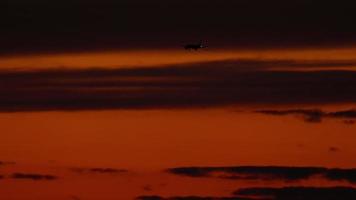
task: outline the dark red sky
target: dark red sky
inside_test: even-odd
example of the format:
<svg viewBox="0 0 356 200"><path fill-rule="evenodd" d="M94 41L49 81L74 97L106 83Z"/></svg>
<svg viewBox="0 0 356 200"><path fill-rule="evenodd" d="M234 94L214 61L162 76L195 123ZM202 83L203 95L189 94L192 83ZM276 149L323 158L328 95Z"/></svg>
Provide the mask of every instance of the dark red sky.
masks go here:
<svg viewBox="0 0 356 200"><path fill-rule="evenodd" d="M350 2L342 3L303 0L297 1L290 1L274 0L268 1L246 0L234 1L230 0L214 1L206 1L200 0L188 1L174 0L170 1L156 0L150 1L110 0L92 1L80 0L73 1L18 0L2 2L0 8L0 34L0 54L58 51L64 52L73 51L91 51L101 49L138 49L176 48L187 42L193 42L204 39L212 48L236 48L243 49L247 48L306 47L351 46L355 41L356 30L354 25L355 13Z"/></svg>

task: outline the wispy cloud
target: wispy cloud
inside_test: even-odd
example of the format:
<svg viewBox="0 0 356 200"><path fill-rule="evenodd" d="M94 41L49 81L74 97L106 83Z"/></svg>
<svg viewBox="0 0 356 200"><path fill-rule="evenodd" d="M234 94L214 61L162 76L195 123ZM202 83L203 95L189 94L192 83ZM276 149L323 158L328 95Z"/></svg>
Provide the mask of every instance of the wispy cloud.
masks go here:
<svg viewBox="0 0 356 200"><path fill-rule="evenodd" d="M135 199L139 200L327 200L337 200L341 199L346 200L352 200L356 198L356 189L351 187L283 187L279 188L267 187L253 187L251 188L245 188L234 191L230 197L219 197L197 196L174 196L170 197L154 196L140 196Z"/></svg>
<svg viewBox="0 0 356 200"><path fill-rule="evenodd" d="M140 196L135 199L137 200L256 200L255 198L251 198L233 197L218 197L200 196L180 196L170 197L152 196Z"/></svg>
<svg viewBox="0 0 356 200"><path fill-rule="evenodd" d="M58 177L53 175L43 174L26 173L15 173L11 175L11 178L14 179L25 179L38 181L45 180L53 180L58 179Z"/></svg>
<svg viewBox="0 0 356 200"><path fill-rule="evenodd" d="M6 165L10 165L17 164L15 162L5 161L0 161L0 166Z"/></svg>
<svg viewBox="0 0 356 200"><path fill-rule="evenodd" d="M301 116L304 121L308 122L317 123L322 122L322 120L327 118L330 119L339 119L343 120L344 123L349 124L353 124L355 119L356 119L356 110L354 109L337 111L333 112L327 112L317 109L292 109L288 110L259 110L254 112L264 114L268 115L281 116L293 115L296 116Z"/></svg>
<svg viewBox="0 0 356 200"><path fill-rule="evenodd" d="M106 174L111 174L124 173L129 171L125 169L108 168L72 168L70 169L74 172L81 173L89 173Z"/></svg>
<svg viewBox="0 0 356 200"><path fill-rule="evenodd" d="M290 167L268 166L238 166L236 167L185 167L168 169L168 172L179 175L194 177L215 177L231 179L254 180L252 179L273 180L298 180L310 178L311 176L322 173L327 169L319 167Z"/></svg>
<svg viewBox="0 0 356 200"><path fill-rule="evenodd" d="M262 180L266 181L270 180L293 181L297 181L309 179L315 176L321 177L329 180L346 181L350 183L356 183L356 169L341 169L335 168L313 167L300 167L278 166L237 166L233 167L187 167L171 168L167 170L167 172L178 175L198 178L201 177L220 178L236 180Z"/></svg>
<svg viewBox="0 0 356 200"><path fill-rule="evenodd" d="M266 198L276 200L327 200L337 200L342 199L347 200L356 199L356 189L349 187L291 187L275 188L263 187L261 188L252 188L240 189L234 192L234 195L239 196L251 196L257 198L261 198L265 199Z"/></svg>

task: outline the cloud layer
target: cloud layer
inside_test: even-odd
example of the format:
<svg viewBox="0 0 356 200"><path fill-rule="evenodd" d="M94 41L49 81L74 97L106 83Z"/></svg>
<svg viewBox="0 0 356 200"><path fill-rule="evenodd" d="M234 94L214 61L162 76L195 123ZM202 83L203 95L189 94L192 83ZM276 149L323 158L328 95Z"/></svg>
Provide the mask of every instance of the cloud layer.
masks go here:
<svg viewBox="0 0 356 200"><path fill-rule="evenodd" d="M293 109L289 110L259 110L255 112L268 115L281 116L294 115L302 117L304 121L309 122L316 123L320 122L324 119L326 118L333 119L339 119L344 120L344 123L351 124L353 124L355 119L356 119L356 110L354 109L337 111L333 112L326 112L321 110L315 109Z"/></svg>
<svg viewBox="0 0 356 200"><path fill-rule="evenodd" d="M24 173L15 173L11 175L11 178L14 179L35 180L33 181L48 180L53 180L58 179L58 177L53 175L43 174Z"/></svg>
<svg viewBox="0 0 356 200"><path fill-rule="evenodd" d="M229 197L215 197L193 196L180 196L172 197L150 196L142 196L135 198L138 200L337 200L341 199L346 200L351 200L356 198L356 189L349 187L284 187L280 188L266 187L258 187L252 188L239 189L233 192L233 196Z"/></svg>
<svg viewBox="0 0 356 200"><path fill-rule="evenodd" d="M321 177L328 180L341 181L346 181L350 183L356 183L356 169L339 169L335 168L313 167L299 167L277 166L237 166L235 167L186 167L172 168L167 170L167 172L178 175L198 178L201 177L220 178L236 180L262 180L266 181L270 180L275 181L275 180L288 181L295 181L306 180L315 177Z"/></svg>
<svg viewBox="0 0 356 200"><path fill-rule="evenodd" d="M348 187L293 187L275 188L270 188L251 188L241 189L234 192L234 195L243 196L251 196L276 200L327 200L336 200L340 199L349 200L356 198L356 189Z"/></svg>
<svg viewBox="0 0 356 200"><path fill-rule="evenodd" d="M1 71L0 76L0 111L30 111L53 110L79 110L102 109L137 109L160 108L196 108L256 104L264 105L287 104L343 103L356 102L356 75L354 71L284 71L267 70L272 67L285 66L287 70L294 66L309 65L300 61L287 62L275 61L233 61L228 61L185 64L162 67L115 69L97 69L65 70L21 71ZM320 65L330 65L330 62L321 62ZM334 113L334 117L338 117L341 113Z"/></svg>
<svg viewBox="0 0 356 200"><path fill-rule="evenodd" d="M89 173L106 174L112 174L123 173L128 172L128 171L124 169L108 168L72 168L71 170L78 173Z"/></svg>
<svg viewBox="0 0 356 200"><path fill-rule="evenodd" d="M182 196L170 197L152 196L140 196L135 199L137 200L254 200L254 198L250 198L234 197L217 197L199 196Z"/></svg>

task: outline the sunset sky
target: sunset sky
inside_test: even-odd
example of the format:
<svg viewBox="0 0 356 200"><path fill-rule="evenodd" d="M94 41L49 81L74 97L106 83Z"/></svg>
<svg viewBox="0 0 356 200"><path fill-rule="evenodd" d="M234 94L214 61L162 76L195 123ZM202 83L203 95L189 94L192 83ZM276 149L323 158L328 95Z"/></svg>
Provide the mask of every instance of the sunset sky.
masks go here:
<svg viewBox="0 0 356 200"><path fill-rule="evenodd" d="M72 1L8 0L0 4L0 199L9 200L265 200L283 200L356 199L356 29L354 25L355 13L351 5L334 2L272 0L268 1L242 0L201 1L168 0L76 0ZM200 42L207 46L196 51L183 49L184 45Z"/></svg>

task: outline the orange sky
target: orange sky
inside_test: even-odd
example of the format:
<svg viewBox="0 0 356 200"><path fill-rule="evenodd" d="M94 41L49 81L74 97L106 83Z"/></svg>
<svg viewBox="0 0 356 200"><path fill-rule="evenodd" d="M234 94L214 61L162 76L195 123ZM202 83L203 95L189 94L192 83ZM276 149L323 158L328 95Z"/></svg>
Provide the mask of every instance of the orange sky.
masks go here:
<svg viewBox="0 0 356 200"><path fill-rule="evenodd" d="M128 200L141 194L182 195L228 195L229 191L242 186L257 185L253 183L211 180L191 180L187 178L172 177L158 173L165 168L179 166L229 166L252 165L311 166L340 167L345 168L356 167L354 141L356 127L332 120L317 124L306 123L294 117L281 118L221 109L217 110L191 110L179 111L175 110L139 111L59 112L24 113L0 114L0 120L2 137L0 149L1 160L16 161L17 165L7 167L10 172L18 171L57 174L61 178L52 182L10 181L0 181L0 194L24 199L21 194L15 194L15 190L22 190L27 196L60 199L69 199L70 195L75 194L86 199L114 199L119 197ZM75 167L109 167L130 169L130 174L113 176L109 175L82 176L69 173L68 169ZM141 189L148 184L153 186L154 190L148 192ZM329 147L338 147L340 151L330 152ZM193 187L197 183L202 187ZM210 192L203 192L210 187Z"/></svg>
<svg viewBox="0 0 356 200"><path fill-rule="evenodd" d="M64 164L81 165L105 165L144 169L161 168L179 165L298 165L317 165L333 167L356 167L356 161L347 158L356 155L356 151L353 147L354 143L352 139L356 127L336 121L327 121L321 124L309 124L292 117L281 118L249 113L219 110L209 110L173 111L116 111L82 112L56 112L1 114L0 121L2 129L2 149L0 157L6 160L19 160L29 163L47 162L54 161ZM332 154L328 151L328 147L340 147L342 151Z"/></svg>
<svg viewBox="0 0 356 200"><path fill-rule="evenodd" d="M293 116L281 117L252 113L253 108L247 106L209 109L167 109L145 110L116 110L65 112L28 112L0 113L1 140L0 145L0 161L13 161L20 164L0 170L0 175L17 171L22 171L59 174L66 178L49 183L43 182L33 183L14 180L0 180L0 195L22 199L50 198L55 199L71 199L70 195L77 195L89 199L115 199L119 197L125 200L144 193L157 193L165 195L178 195L201 194L204 190L212 191L208 195L227 195L231 189L249 184L213 181L202 181L202 187L193 187L196 182L185 178L172 177L159 171L166 168L181 166L222 166L255 165L316 166L350 168L356 168L355 130L356 126L344 124L338 120L327 119L321 123L307 123ZM157 66L170 64L231 59L281 59L314 60L356 60L356 49L310 50L223 51L186 52L182 51L133 51L72 54L40 55L0 58L0 70L24 69L29 70L54 68L127 67ZM117 177L81 177L70 174L66 169L74 167L108 167L129 169L134 174ZM336 110L354 108L354 104L314 105L318 108ZM143 191L142 187L148 182L156 186L152 192ZM338 148L335 152L329 151L331 147ZM24 194L15 194L20 189ZM184 189L183 185L187 186L191 189ZM167 190L163 185L168 183Z"/></svg>

